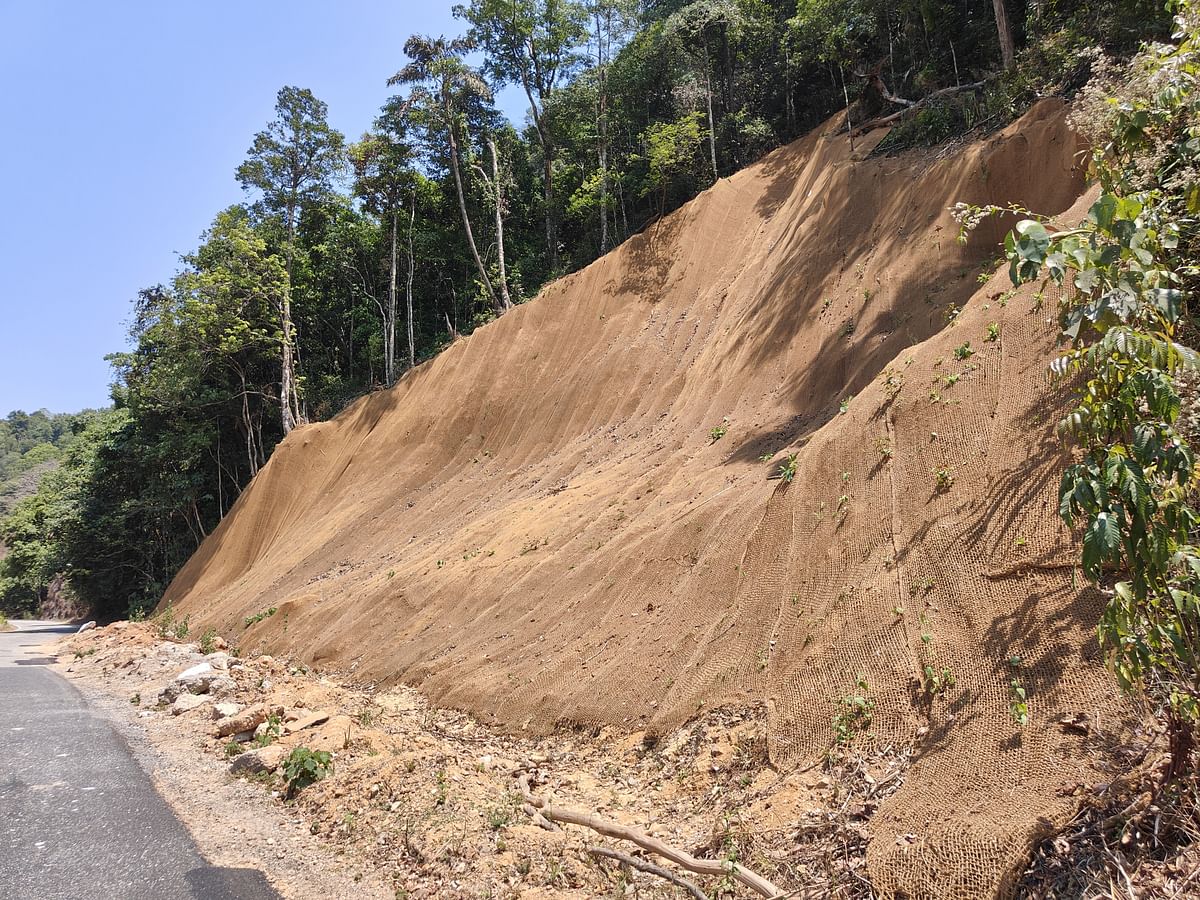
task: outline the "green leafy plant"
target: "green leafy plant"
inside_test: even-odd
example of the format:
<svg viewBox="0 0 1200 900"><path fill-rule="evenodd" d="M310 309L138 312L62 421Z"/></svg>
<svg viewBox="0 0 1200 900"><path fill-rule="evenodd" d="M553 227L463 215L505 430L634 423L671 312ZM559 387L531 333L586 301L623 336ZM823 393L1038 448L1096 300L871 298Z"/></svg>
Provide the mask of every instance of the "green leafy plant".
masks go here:
<svg viewBox="0 0 1200 900"><path fill-rule="evenodd" d="M868 683L864 674L860 674L855 683L856 692L846 697L841 701L840 710L832 722L836 744L841 747L852 743L856 736L870 728L876 701L870 696Z"/></svg>
<svg viewBox="0 0 1200 900"><path fill-rule="evenodd" d="M934 665L928 664L923 667L922 688L927 698L932 699L943 695L950 689L956 686L956 679L950 669L944 666L938 670Z"/></svg>
<svg viewBox="0 0 1200 900"><path fill-rule="evenodd" d="M282 722L280 716L276 714L270 714L264 724L266 726L261 733L255 735L254 742L259 747L266 747L278 740L282 735Z"/></svg>
<svg viewBox="0 0 1200 900"><path fill-rule="evenodd" d="M781 463L778 472L778 476L786 483L791 483L796 475L797 467L798 453L792 453L787 456L785 461Z"/></svg>
<svg viewBox="0 0 1200 900"><path fill-rule="evenodd" d="M948 468L939 468L934 471L935 492L939 493L943 493L949 490L953 486L955 479L953 474Z"/></svg>
<svg viewBox="0 0 1200 900"><path fill-rule="evenodd" d="M969 340L955 348L953 352L955 359L961 361L970 358L975 352L971 347Z"/></svg>
<svg viewBox="0 0 1200 900"><path fill-rule="evenodd" d="M217 632L215 628L209 626L201 635L199 641L199 648L201 653L206 655L215 652L216 646Z"/></svg>
<svg viewBox="0 0 1200 900"><path fill-rule="evenodd" d="M314 751L304 747L295 747L283 761L282 770L287 787L286 794L289 799L305 788L321 780L331 774L334 768L331 754L326 751Z"/></svg>
<svg viewBox="0 0 1200 900"><path fill-rule="evenodd" d="M1181 418L1185 408L1183 384L1194 377L1198 354L1179 339L1190 319L1185 308L1197 279L1197 216L1200 212L1200 182L1196 168L1200 119L1200 6L1193 0L1178 3L1174 45L1149 45L1137 59L1126 95L1105 107L1091 164L1101 190L1082 224L1065 228L1021 208L958 207L963 236L983 218L1004 210L1024 216L1004 240L1013 285L1036 281L1063 287L1057 313L1066 350L1050 369L1076 386L1076 405L1058 427L1081 453L1064 471L1059 487L1059 516L1081 534L1081 569L1093 583L1112 582L1111 594L1097 631L1120 686L1149 696L1166 718L1172 753L1168 777L1188 771L1200 720L1200 549L1196 545L1200 517L1193 503L1199 483L1194 454ZM1010 685L1015 719L1028 720L1024 689L1015 676ZM1186 398L1190 414L1196 403L1194 393Z"/></svg>
<svg viewBox="0 0 1200 900"><path fill-rule="evenodd" d="M1001 328L998 323L993 322L988 325L986 339L989 342L995 342L999 340Z"/></svg>
<svg viewBox="0 0 1200 900"><path fill-rule="evenodd" d="M262 621L265 619L275 615L277 611L277 607L270 607L270 608L253 615L245 618L243 627L248 628L252 625Z"/></svg>
<svg viewBox="0 0 1200 900"><path fill-rule="evenodd" d="M725 417L720 425L713 427L709 433L710 443L715 443L724 437L728 432L728 427L729 419Z"/></svg>

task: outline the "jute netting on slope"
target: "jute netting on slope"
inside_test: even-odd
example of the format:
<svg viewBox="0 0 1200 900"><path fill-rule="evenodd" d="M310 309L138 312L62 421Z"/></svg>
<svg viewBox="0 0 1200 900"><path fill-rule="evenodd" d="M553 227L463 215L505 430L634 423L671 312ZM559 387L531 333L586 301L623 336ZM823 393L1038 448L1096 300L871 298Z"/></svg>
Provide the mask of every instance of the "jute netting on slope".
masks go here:
<svg viewBox="0 0 1200 900"><path fill-rule="evenodd" d="M717 185L642 235L409 373L391 390L363 399L334 421L300 429L287 440L172 585L164 601L254 647L351 668L365 679L415 683L437 703L456 705L508 727L543 732L568 723L663 731L720 704L767 703L773 761L782 768L813 762L833 743L832 719L861 672L876 704L874 739L916 745L917 757L902 789L877 813L868 864L881 891L932 897L1001 894L1040 830L1073 809L1062 782L1093 779L1100 748L1054 724L1063 713L1086 712L1100 729L1124 715L1091 638L1098 600L1071 580L1072 547L1054 512L1060 452L1051 429L1062 404L1045 376L1054 331L1026 293L1005 300L1002 276L981 288L976 277L996 252L999 226L958 247L946 208L957 202L1019 202L1049 212L1068 210L1083 188L1063 108L1047 102L1010 128L949 158L852 159L844 137L817 133ZM1033 721L1019 729L1008 714L1008 658L1022 656ZM916 685L926 658L953 673L957 686L930 705ZM768 479L789 451L798 454L792 483ZM243 632L244 619L273 606L279 610ZM956 360L953 349L969 341L974 355ZM935 491L938 468L954 482Z"/></svg>

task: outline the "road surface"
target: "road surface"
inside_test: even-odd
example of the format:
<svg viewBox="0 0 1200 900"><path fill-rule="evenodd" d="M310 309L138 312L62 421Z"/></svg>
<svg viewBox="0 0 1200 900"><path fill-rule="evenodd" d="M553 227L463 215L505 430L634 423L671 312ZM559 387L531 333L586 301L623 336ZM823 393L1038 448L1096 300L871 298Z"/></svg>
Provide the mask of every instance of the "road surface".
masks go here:
<svg viewBox="0 0 1200 900"><path fill-rule="evenodd" d="M38 648L73 629L54 622L16 622L17 632L0 633L0 899L11 900L278 900L260 871L213 867L204 860L191 837L158 793L121 738L107 721L92 712L75 688L46 666L51 661Z"/></svg>

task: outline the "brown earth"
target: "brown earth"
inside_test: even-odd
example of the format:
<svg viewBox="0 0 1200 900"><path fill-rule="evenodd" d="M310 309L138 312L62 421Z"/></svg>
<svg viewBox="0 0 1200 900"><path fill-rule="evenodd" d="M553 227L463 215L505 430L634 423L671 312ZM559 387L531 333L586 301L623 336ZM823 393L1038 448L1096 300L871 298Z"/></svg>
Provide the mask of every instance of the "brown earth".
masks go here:
<svg viewBox="0 0 1200 900"><path fill-rule="evenodd" d="M817 132L719 184L651 229L405 376L394 389L362 399L333 421L296 430L176 579L163 601L243 647L350 670L361 682L412 684L436 704L465 709L487 722L538 736L571 727L664 733L713 708L765 706L771 762L782 772L818 761L834 742L833 720L856 693L874 704L873 720L856 741L914 748L909 777L871 820L868 875L881 896L970 897L1009 893L1035 844L1079 807L1077 786L1109 780L1104 768L1130 717L1101 663L1093 629L1103 599L1077 576L1070 536L1056 518L1055 492L1063 455L1052 429L1063 403L1046 376L1054 341L1053 305L991 273L1002 226L994 222L960 247L947 208L958 202L1022 204L1076 221L1086 208L1075 140L1061 105L1048 100L1006 130L951 155L864 159L840 137ZM1028 690L1031 721L1020 728L1008 709L1013 676ZM922 686L925 666L953 674L953 687ZM794 479L771 479L794 452Z"/></svg>

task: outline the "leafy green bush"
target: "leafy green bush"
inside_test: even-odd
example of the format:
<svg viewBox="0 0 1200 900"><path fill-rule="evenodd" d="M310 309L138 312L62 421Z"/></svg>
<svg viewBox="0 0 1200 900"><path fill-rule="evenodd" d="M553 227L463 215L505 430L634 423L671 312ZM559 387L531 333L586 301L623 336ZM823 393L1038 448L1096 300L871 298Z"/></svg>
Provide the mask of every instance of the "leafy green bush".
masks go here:
<svg viewBox="0 0 1200 900"><path fill-rule="evenodd" d="M282 766L287 789L287 797L292 797L298 792L328 776L333 770L332 755L326 751L313 751L305 747L295 747L285 759Z"/></svg>
<svg viewBox="0 0 1200 900"><path fill-rule="evenodd" d="M1026 216L1005 239L1013 284L1040 280L1065 287L1058 307L1067 351L1052 364L1053 373L1073 379L1077 404L1058 428L1083 454L1064 470L1060 486L1060 515L1068 525L1082 530L1082 569L1099 586L1113 585L1097 631L1121 687L1142 692L1158 705L1167 721L1172 753L1170 776L1187 772L1200 721L1200 519L1195 498L1200 487L1194 453L1179 425L1185 402L1183 386L1200 364L1196 352L1180 339L1197 333L1186 306L1198 279L1200 192L1200 5L1184 0L1179 6L1174 45L1148 45L1126 76L1112 80L1121 96L1089 105L1099 139L1092 164L1102 190L1084 222L1071 229L1019 209ZM960 206L959 217L966 230L997 209ZM1015 677L1011 686L1015 719L1028 719L1024 689ZM1198 401L1193 391L1186 399L1193 409Z"/></svg>

